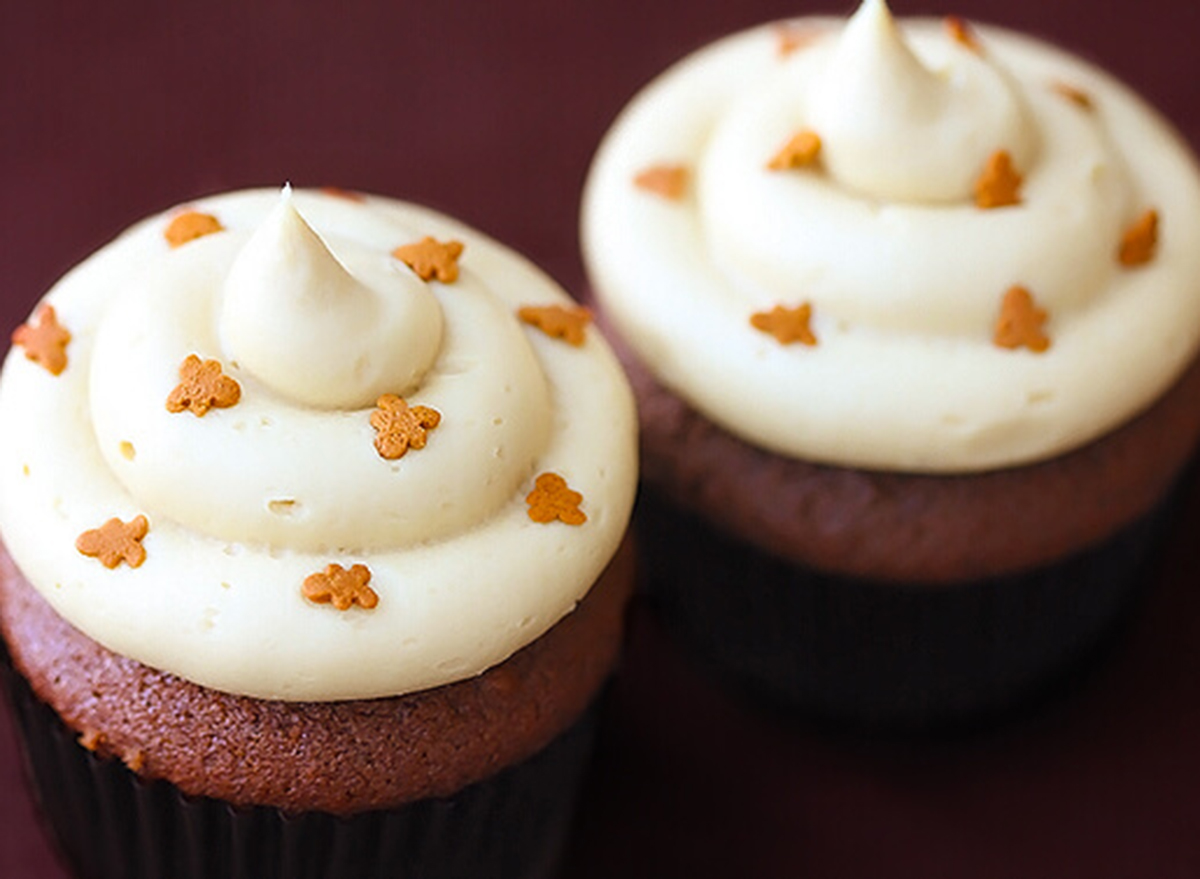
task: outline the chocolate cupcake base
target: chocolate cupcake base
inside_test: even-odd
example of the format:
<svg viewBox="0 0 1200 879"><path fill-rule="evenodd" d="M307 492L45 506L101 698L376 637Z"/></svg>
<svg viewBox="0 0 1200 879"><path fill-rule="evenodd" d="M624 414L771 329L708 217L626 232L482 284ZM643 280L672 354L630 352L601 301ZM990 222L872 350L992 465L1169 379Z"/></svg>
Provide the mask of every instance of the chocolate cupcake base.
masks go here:
<svg viewBox="0 0 1200 879"><path fill-rule="evenodd" d="M634 519L643 551L643 585L669 633L714 674L777 709L850 726L915 731L967 727L991 721L1031 701L1087 663L1115 629L1142 586L1170 501L1105 541L1064 560L1019 573L956 584L896 584L831 575L775 558L724 534L644 487Z"/></svg>
<svg viewBox="0 0 1200 879"><path fill-rule="evenodd" d="M80 879L412 879L541 879L551 875L564 844L593 736L594 709L531 758L448 797L421 800L400 807L341 816L318 812L289 813L269 807L240 808L211 798L186 796L166 781L145 781L116 759L100 757L84 748L50 708L39 700L3 654L2 673L18 725L29 780L51 834L67 864Z"/></svg>

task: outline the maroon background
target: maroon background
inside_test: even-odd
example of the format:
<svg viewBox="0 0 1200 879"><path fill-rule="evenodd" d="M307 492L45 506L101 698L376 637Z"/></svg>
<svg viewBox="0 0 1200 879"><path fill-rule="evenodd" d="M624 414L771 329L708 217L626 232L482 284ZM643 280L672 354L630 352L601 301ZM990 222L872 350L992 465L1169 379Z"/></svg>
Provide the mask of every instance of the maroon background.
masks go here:
<svg viewBox="0 0 1200 879"><path fill-rule="evenodd" d="M342 185L421 201L450 212L524 251L574 291L584 283L576 239L577 196L593 149L614 114L640 84L685 52L723 33L769 19L815 11L848 12L847 2L604 0L584 4L546 0L416 0L406 3L227 2L77 4L2 0L0 15L0 327L14 327L60 272L140 216L207 192L250 185ZM726 698L702 682L640 612L563 879L677 877L1023 876L1200 876L1200 680L1196 657L1200 636L1200 568L1191 551L1200 521L1199 485L1190 494L1164 566L1125 643L1069 696L1002 730L964 740L904 744L855 741L804 728L784 728ZM1120 6L1095 0L959 0L954 7L894 0L898 14L955 13L1042 34L1090 57L1136 86L1200 145L1200 64L1194 55L1200 8L1190 0L1149 0ZM0 877L62 879L22 789L7 716L0 709Z"/></svg>

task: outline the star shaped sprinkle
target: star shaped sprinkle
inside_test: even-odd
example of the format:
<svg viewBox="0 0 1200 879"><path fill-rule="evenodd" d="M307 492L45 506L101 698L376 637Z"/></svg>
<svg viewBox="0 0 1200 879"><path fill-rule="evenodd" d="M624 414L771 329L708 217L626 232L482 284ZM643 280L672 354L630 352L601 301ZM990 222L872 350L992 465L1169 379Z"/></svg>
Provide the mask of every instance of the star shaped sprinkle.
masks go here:
<svg viewBox="0 0 1200 879"><path fill-rule="evenodd" d="M1048 317L1046 311L1037 306L1030 292L1020 285L1009 288L1002 301L1001 310L995 326L994 342L997 346L1008 349L1023 347L1039 353L1050 348L1050 339L1043 333L1042 326Z"/></svg>
<svg viewBox="0 0 1200 879"><path fill-rule="evenodd" d="M1158 239L1158 212L1152 209L1147 211L1125 231L1121 241L1118 253L1119 262L1125 267L1134 267L1146 264L1154 258L1156 252Z"/></svg>
<svg viewBox="0 0 1200 879"><path fill-rule="evenodd" d="M634 185L643 190L666 199L676 201L682 199L686 191L689 180L689 171L685 166L661 164L649 167L638 173L634 179Z"/></svg>
<svg viewBox="0 0 1200 879"><path fill-rule="evenodd" d="M574 346L582 346L585 340L585 330L592 320L592 314L589 309L582 307L566 307L557 305L547 306L525 306L519 309L518 317L521 321L536 327L552 338L559 338Z"/></svg>
<svg viewBox="0 0 1200 879"><path fill-rule="evenodd" d="M36 314L36 325L24 324L16 328L12 334L12 343L25 349L26 358L39 364L53 375L60 375L67 366L66 348L71 339L71 334L58 323L54 308L48 304L42 303Z"/></svg>
<svg viewBox="0 0 1200 879"><path fill-rule="evenodd" d="M457 262L463 251L465 245L455 240L440 242L429 235L417 242L398 247L392 252L393 256L403 262L424 281L435 279L444 283L452 283L457 280L459 273Z"/></svg>
<svg viewBox="0 0 1200 879"><path fill-rule="evenodd" d="M440 412L425 406L409 407L403 398L392 394L385 394L378 398L375 410L370 417L370 423L377 433L374 445L382 458L393 460L403 457L410 448L423 449L427 442L427 432L437 427L441 419Z"/></svg>
<svg viewBox="0 0 1200 879"><path fill-rule="evenodd" d="M78 551L85 556L97 558L106 568L113 569L123 561L131 568L138 568L144 561L147 555L141 542L148 532L148 519L143 515L139 515L127 523L115 517L110 519L99 528L86 531L79 535L75 544Z"/></svg>
<svg viewBox="0 0 1200 879"><path fill-rule="evenodd" d="M982 52L982 47L974 31L965 20L957 16L949 16L944 19L944 24L947 32L953 40L973 52L978 53Z"/></svg>
<svg viewBox="0 0 1200 879"><path fill-rule="evenodd" d="M1079 88L1063 81L1055 81L1051 83L1051 89L1061 96L1071 101L1084 110L1092 110L1094 106L1091 96L1086 92Z"/></svg>
<svg viewBox="0 0 1200 879"><path fill-rule="evenodd" d="M215 360L202 361L196 354L190 354L181 365L179 372L181 381L169 395L166 405L169 412L178 413L189 410L198 417L202 417L212 408L227 408L235 405L240 399L241 390L237 381L223 374L221 364Z"/></svg>
<svg viewBox="0 0 1200 879"><path fill-rule="evenodd" d="M581 494L569 488L567 482L556 473L546 472L538 476L535 481L535 488L527 495L528 515L533 521L544 524L559 520L569 525L580 525L587 521L587 515L578 508L583 498Z"/></svg>
<svg viewBox="0 0 1200 879"><path fill-rule="evenodd" d="M777 305L770 311L753 313L749 321L754 328L773 336L782 344L799 343L810 346L816 346L817 340L810 327L812 308L810 303L804 303L794 308Z"/></svg>
<svg viewBox="0 0 1200 879"><path fill-rule="evenodd" d="M819 135L810 130L803 130L795 135L772 157L767 166L771 170L786 170L806 167L815 164L818 158L822 144Z"/></svg>
<svg viewBox="0 0 1200 879"><path fill-rule="evenodd" d="M308 600L318 604L331 604L339 611L348 610L354 603L367 610L376 608L379 600L377 594L368 584L372 575L365 565L355 564L348 570L335 563L330 563L324 571L309 575L303 582L302 593Z"/></svg>
<svg viewBox="0 0 1200 879"><path fill-rule="evenodd" d="M977 180L975 186L975 204L982 209L991 209L1019 204L1021 200L1019 190L1023 179L1013 166L1011 157L1006 150L998 150L990 156L984 170Z"/></svg>
<svg viewBox="0 0 1200 879"><path fill-rule="evenodd" d="M176 248L203 236L223 231L223 227L217 218L209 214L196 211L186 211L175 216L164 232L164 236L171 247Z"/></svg>

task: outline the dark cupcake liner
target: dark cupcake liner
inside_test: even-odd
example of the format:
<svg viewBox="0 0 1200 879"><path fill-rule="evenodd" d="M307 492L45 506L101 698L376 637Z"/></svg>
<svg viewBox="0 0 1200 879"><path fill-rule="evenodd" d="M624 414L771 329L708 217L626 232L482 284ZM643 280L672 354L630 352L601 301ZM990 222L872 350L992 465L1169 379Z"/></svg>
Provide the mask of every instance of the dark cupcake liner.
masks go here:
<svg viewBox="0 0 1200 879"><path fill-rule="evenodd" d="M714 675L775 709L851 726L894 730L927 731L992 722L1068 680L1098 654L1135 598L1162 533L1171 501L1096 546L1064 560L1020 574L951 585L881 583L827 574L777 559L728 536L644 488L635 515L642 562L642 587L670 635Z"/></svg>
<svg viewBox="0 0 1200 879"><path fill-rule="evenodd" d="M187 796L167 782L143 780L118 760L99 757L82 747L73 734L9 664L0 644L0 658L26 763L27 775L48 831L70 869L81 879L479 879L545 879L551 875L566 843L575 802L594 737L594 708L538 754L448 798L423 800L393 809L364 812L345 817L316 812L291 814L269 807L240 808L217 800Z"/></svg>

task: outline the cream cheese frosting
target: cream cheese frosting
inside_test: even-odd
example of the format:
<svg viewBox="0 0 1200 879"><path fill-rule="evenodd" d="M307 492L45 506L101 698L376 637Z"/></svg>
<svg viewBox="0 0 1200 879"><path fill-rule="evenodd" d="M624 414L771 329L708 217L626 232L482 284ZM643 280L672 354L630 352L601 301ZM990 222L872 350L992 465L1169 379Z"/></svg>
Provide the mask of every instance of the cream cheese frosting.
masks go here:
<svg viewBox="0 0 1200 879"><path fill-rule="evenodd" d="M386 198L288 190L228 193L196 201L189 209L216 218L220 230L172 248L163 235L177 209L141 222L71 271L43 299L70 334L66 370L54 375L13 346L0 379L0 533L19 567L60 615L116 653L206 686L259 698L327 700L396 696L470 677L504 660L573 610L615 553L628 522L636 480L636 429L631 394L613 354L594 330L573 346L517 319L523 306L572 306L567 294L528 262L480 233L428 209ZM76 539L114 517L129 522L139 515L148 520L144 564L107 567L76 549ZM167 408L189 355L215 364L241 391L235 403L198 414ZM332 566L366 568L377 604L340 609L305 597L305 581ZM402 457L384 457L372 415L389 395L436 419ZM543 473L554 473L582 497L583 525L534 521L526 499ZM424 279L393 252L424 237L463 244L454 283Z"/></svg>
<svg viewBox="0 0 1200 879"><path fill-rule="evenodd" d="M975 472L1043 460L1097 438L1145 409L1179 376L1200 345L1200 251L1190 245L1200 233L1200 173L1186 143L1152 108L1104 71L1044 42L994 27L977 27L977 46L954 38L941 20L894 20L883 0L867 0L849 21L815 18L785 23L812 36L796 51L780 52L780 24L767 25L720 40L678 63L643 90L622 113L600 147L584 193L583 250L596 292L617 328L658 378L711 419L745 440L787 456L838 465L913 472ZM1007 290L1025 288L1046 317L1048 349L999 348L993 332ZM816 345L785 345L750 324L753 313L808 304ZM1018 204L984 210L973 194L989 161L1002 152L1021 176ZM1152 209L1162 226L1152 261L1126 266L1116 258L1124 231ZM821 142L816 163L801 168L772 169L772 157L798 132L813 132ZM677 199L635 184L648 169L670 169L687 183Z"/></svg>

